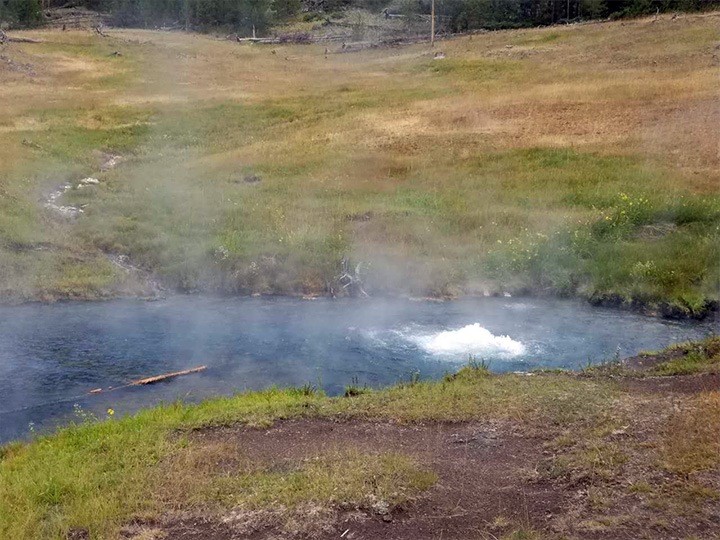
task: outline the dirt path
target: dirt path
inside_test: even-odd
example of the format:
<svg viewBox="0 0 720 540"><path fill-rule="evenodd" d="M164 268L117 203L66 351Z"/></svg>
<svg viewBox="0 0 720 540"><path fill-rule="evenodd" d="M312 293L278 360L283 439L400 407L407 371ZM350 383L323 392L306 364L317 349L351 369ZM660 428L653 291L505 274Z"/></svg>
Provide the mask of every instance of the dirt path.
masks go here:
<svg viewBox="0 0 720 540"><path fill-rule="evenodd" d="M695 394L703 392L720 391L720 373L704 373L700 374L674 377L662 377L662 376L643 378L628 378L621 381L621 386L626 390L630 392L640 392L654 394L670 395L675 394Z"/></svg>

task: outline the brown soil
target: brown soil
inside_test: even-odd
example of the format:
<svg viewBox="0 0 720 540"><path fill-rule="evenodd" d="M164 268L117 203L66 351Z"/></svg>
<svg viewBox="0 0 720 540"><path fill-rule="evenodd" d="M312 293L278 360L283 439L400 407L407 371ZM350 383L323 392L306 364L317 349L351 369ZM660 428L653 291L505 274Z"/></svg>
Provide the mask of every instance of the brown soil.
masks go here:
<svg viewBox="0 0 720 540"><path fill-rule="evenodd" d="M409 505L391 510L389 515L348 513L339 513L331 528L312 538L337 538L347 530L344 539L399 539L440 538L451 539L482 538L484 532L530 522L543 528L552 516L562 512L570 493L548 483L527 483L527 477L545 457L543 448L544 438L522 435L515 426L508 424L452 424L406 425L365 422L336 422L319 418L280 423L270 429L262 430L241 427L215 429L198 432L195 437L203 443L236 443L247 459L275 468L282 468L284 464L344 450L367 452L398 452L412 456L438 474L439 482L420 499ZM274 530L259 530L240 537L228 524L194 516L186 516L166 522L164 529L170 539L185 540L276 537Z"/></svg>
<svg viewBox="0 0 720 540"><path fill-rule="evenodd" d="M592 539L678 538L717 539L720 528L720 465L694 468L687 462L708 451L714 431L704 439L702 426L720 425L712 409L701 408L720 394L720 374L709 372L683 376L648 376L647 372L661 363L700 353L712 358L719 353L720 341L714 339L681 345L653 354L639 355L591 376L615 380L620 391L610 406L595 416L568 423L537 417L534 421L486 420L411 424L355 419L306 418L279 422L266 430L239 425L205 428L184 435L217 475L235 475L242 461L260 469L281 472L294 470L303 462L354 452L371 455L393 453L408 456L438 476L435 486L400 506L365 507L310 504L289 511L283 508L207 510L168 514L151 523L137 523L125 528L125 537L137 540L168 538L180 540L294 538L372 540L543 538ZM173 480L163 488L178 491L178 508L184 508L185 491Z"/></svg>
<svg viewBox="0 0 720 540"><path fill-rule="evenodd" d="M704 373L702 374L670 377L664 376L641 378L626 378L621 381L621 386L626 390L630 392L638 392L669 395L670 394L694 394L702 392L716 391L720 391L720 374L716 373Z"/></svg>
<svg viewBox="0 0 720 540"><path fill-rule="evenodd" d="M630 456L626 464L606 479L589 473L546 474L555 459L583 448L583 434L569 433L578 440L570 450L553 446L559 435L568 436L568 431L553 425L522 425L511 422L440 423L409 425L383 422L306 419L281 422L266 430L236 426L204 429L191 433L191 439L202 446L230 445L231 453L275 470L286 470L301 461L348 450L373 453L396 452L411 456L438 475L438 483L411 503L391 509L383 515L369 509L347 511L339 508L325 509L309 521L314 522L295 535L280 529L273 511L240 513L240 519L201 513L167 515L158 522L127 529L127 538L171 538L175 540L296 538L372 540L391 539L498 539L517 530L535 531L540 535L527 538L679 538L683 537L712 538L720 529L720 508L712 509L713 503L698 502L694 515L668 516L660 503L655 507L648 496L634 493L629 487L647 480L670 493L678 486L650 462L655 459L642 448L651 448L669 415L697 393L720 389L720 375L704 374L699 376L626 378L619 384L629 391L623 408L632 407L630 424L613 433L609 442ZM705 483L720 485L720 470L707 475ZM595 505L599 495L607 499L600 511ZM217 464L223 470L231 471L233 462Z"/></svg>

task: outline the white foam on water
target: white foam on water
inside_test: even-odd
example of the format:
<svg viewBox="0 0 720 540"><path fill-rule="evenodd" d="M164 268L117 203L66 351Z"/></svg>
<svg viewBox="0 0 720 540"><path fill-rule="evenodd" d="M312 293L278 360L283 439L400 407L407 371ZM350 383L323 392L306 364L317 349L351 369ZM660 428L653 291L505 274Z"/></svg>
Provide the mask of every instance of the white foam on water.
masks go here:
<svg viewBox="0 0 720 540"><path fill-rule="evenodd" d="M510 358L526 354L526 348L522 343L504 335L496 336L485 328L476 323L456 330L450 330L423 336L415 336L411 338L417 344L431 354L447 356L468 355L473 355L506 358Z"/></svg>

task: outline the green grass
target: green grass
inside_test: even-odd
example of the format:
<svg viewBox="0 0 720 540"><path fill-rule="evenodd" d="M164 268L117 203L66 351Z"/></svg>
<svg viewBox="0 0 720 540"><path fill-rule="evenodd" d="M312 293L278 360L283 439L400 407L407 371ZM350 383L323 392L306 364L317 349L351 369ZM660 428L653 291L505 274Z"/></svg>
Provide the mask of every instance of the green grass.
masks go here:
<svg viewBox="0 0 720 540"><path fill-rule="evenodd" d="M423 67L432 73L443 77L454 76L463 81L487 84L497 80L507 80L510 76L519 77L522 67L522 63L503 60L467 59L445 59L442 61L431 61Z"/></svg>
<svg viewBox="0 0 720 540"><path fill-rule="evenodd" d="M720 369L720 337L711 337L700 342L681 344L675 346L669 349L669 359L660 363L653 367L651 371L656 374L663 375L685 375L704 372L714 372Z"/></svg>
<svg viewBox="0 0 720 540"><path fill-rule="evenodd" d="M134 516L156 514L178 502L162 498L166 482L189 482L194 494L179 489L197 504L243 504L258 508L275 499L289 506L311 501L335 502L346 499L362 507L370 494L397 503L432 484L433 475L404 456L389 455L372 458L360 454L304 465L286 474L244 469L222 479L204 466L215 461L203 452L194 452L181 433L199 427L240 422L252 426L267 426L280 419L307 416L385 419L404 422L508 419L531 423L547 420L562 424L590 421L598 409L611 402L616 391L610 385L566 376L488 376L484 370L470 367L451 379L438 383L412 382L396 388L365 393L357 397L329 399L314 392L298 390L272 390L213 400L194 406L176 404L147 410L131 417L79 424L27 444L6 445L0 454L0 535L4 538L62 538L71 528L86 528L94 538L106 537ZM187 465L200 458L196 470ZM376 479L369 490L370 477Z"/></svg>
<svg viewBox="0 0 720 540"><path fill-rule="evenodd" d="M564 36L560 33L555 31L536 33L521 33L513 42L518 45L531 45L552 43L559 40Z"/></svg>
<svg viewBox="0 0 720 540"><path fill-rule="evenodd" d="M202 512L206 515L224 515L229 511L253 513L280 530L297 525L296 516L319 511L318 519L341 508L381 513L413 500L438 480L434 472L414 456L390 452L379 453L334 449L304 461L287 456L275 464L247 456L239 440L221 435L224 427L237 425L264 429L283 419L324 418L336 421L389 421L394 423L473 422L510 426L513 434L535 437L544 450L523 474L549 482L588 485L587 504L598 520L613 519L613 486L625 486L617 480L629 474L631 488L622 491L648 498L651 504L679 512L693 511L717 497L717 493L693 475L718 466L718 392L709 392L671 403L662 394L655 399L627 394L601 373L597 377L567 373L491 375L483 362L471 361L463 370L434 383L415 378L389 389L354 392L351 397L327 398L310 385L300 388L247 393L192 405L174 404L148 409L129 417L97 419L79 410L77 424L25 443L13 443L0 448L0 538L62 538L71 530L86 530L92 538L108 538L134 519L150 521L169 512ZM718 338L669 348L658 355L710 350ZM655 426L649 440L647 426ZM202 433L202 428L221 428Z"/></svg>
<svg viewBox="0 0 720 540"><path fill-rule="evenodd" d="M488 270L500 280L506 282L516 279L521 284L532 284L539 289L551 290L561 294L584 294L597 297L616 295L629 304L634 301L652 306L665 301L686 315L703 314L707 308L707 299L713 297L720 269L720 237L718 232L720 199L705 197L682 197L678 200L649 193L634 196L621 193L613 196L609 190L590 195L595 187L575 189L571 198L561 201L571 205L590 206L592 217L580 222L577 226L556 231L549 235L531 232L504 241L489 255ZM577 157L565 153L564 157L554 153L540 161L557 171ZM605 157L602 176L612 178ZM633 164L618 162L617 166L627 168ZM588 179L581 172L579 178Z"/></svg>

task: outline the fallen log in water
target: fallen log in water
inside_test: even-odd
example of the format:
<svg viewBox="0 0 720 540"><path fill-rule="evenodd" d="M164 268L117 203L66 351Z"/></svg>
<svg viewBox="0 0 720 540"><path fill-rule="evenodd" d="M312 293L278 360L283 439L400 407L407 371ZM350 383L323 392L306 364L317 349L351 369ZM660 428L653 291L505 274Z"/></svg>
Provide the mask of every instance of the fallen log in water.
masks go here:
<svg viewBox="0 0 720 540"><path fill-rule="evenodd" d="M174 372L165 374L141 379L133 381L129 384L132 386L147 385L152 384L181 376L201 372L207 369L206 365L190 369L176 372Z"/></svg>
<svg viewBox="0 0 720 540"><path fill-rule="evenodd" d="M178 377L205 371L208 367L203 365L195 368L149 377L132 381L125 385L116 387L100 388L93 389L88 392L90 394L96 394L105 393L132 386L141 386L153 384Z"/></svg>

